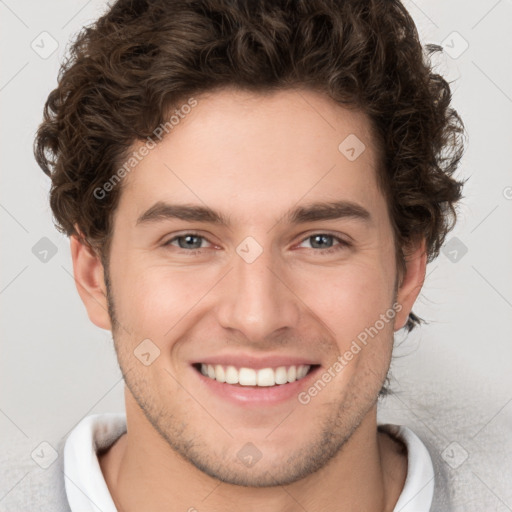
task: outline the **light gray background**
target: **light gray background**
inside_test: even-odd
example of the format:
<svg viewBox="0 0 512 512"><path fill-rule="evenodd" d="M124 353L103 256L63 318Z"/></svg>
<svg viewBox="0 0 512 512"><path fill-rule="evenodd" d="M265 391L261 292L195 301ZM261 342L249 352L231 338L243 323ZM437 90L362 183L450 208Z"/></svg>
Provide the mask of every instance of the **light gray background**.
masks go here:
<svg viewBox="0 0 512 512"><path fill-rule="evenodd" d="M447 238L448 248L428 267L426 283L414 311L431 322L399 342L392 367L392 389L398 393L381 403L379 421L408 425L423 438L428 437L446 461L449 473L461 483L459 492L479 510L512 510L512 321L512 239L510 235L512 200L511 148L512 118L511 24L512 1L411 0L404 2L416 22L423 42L441 43L448 53L435 59L437 70L452 82L453 104L463 118L469 137L459 176L469 177L456 228ZM0 386L0 428L3 444L22 438L36 447L44 440L54 445L85 416L93 413L123 410L123 384L109 333L91 324L74 286L68 239L54 229L47 200L49 181L32 158L32 143L46 97L56 85L57 72L70 37L105 10L105 1L28 1L0 0L0 25L2 60L0 83L1 125L1 183L0 194L1 260L0 293L1 321ZM31 250L45 236L56 246L57 253L43 263ZM2 498L17 481L0 482L0 509ZM37 54L51 49L51 38L40 33L47 31L59 46L51 56Z"/></svg>

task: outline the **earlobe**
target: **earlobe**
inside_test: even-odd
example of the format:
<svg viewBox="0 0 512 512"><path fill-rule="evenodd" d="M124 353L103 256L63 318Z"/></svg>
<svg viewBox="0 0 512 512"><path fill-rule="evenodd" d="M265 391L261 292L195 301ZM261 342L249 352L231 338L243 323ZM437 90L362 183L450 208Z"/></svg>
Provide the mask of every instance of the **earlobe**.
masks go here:
<svg viewBox="0 0 512 512"><path fill-rule="evenodd" d="M70 236L70 242L71 254L72 258L75 282L78 292L86 308L89 319L97 326L107 330L111 330L111 326L110 317L108 313L108 308L103 266L100 258L92 248L84 242L80 241L79 236Z"/></svg>
<svg viewBox="0 0 512 512"><path fill-rule="evenodd" d="M421 239L419 242L415 243L411 250L406 253L405 260L406 268L397 292L397 301L401 308L396 315L394 329L396 331L404 327L408 319L409 314L420 292L424 282L426 270L427 259L425 239Z"/></svg>

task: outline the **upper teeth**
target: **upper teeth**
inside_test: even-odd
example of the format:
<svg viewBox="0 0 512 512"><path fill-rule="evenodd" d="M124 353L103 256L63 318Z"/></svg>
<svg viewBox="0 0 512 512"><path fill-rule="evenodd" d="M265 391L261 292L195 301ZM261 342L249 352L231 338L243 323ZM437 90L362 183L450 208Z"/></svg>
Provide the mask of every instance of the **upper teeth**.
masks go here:
<svg viewBox="0 0 512 512"><path fill-rule="evenodd" d="M243 386L273 386L277 384L284 384L293 382L302 378L308 373L311 365L304 365L284 367L255 369L243 367L238 369L233 366L229 366L225 367L220 365L201 364L201 373L210 378L222 383L235 384L239 384Z"/></svg>

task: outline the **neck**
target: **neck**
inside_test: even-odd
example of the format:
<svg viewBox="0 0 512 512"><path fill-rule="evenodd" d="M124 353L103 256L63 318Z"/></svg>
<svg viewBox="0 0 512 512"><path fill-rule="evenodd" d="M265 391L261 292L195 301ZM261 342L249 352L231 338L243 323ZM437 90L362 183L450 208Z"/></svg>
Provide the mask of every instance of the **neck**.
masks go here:
<svg viewBox="0 0 512 512"><path fill-rule="evenodd" d="M244 503L244 511L255 512L262 509L283 512L319 512L325 510L380 512L392 511L403 488L407 471L407 460L403 445L386 434L377 431L376 414L376 404L367 414L340 451L321 469L300 480L288 485L271 487L244 487L224 483L202 472L175 452L155 430L135 403L127 399L127 432L104 454L99 457L100 466L117 509L121 512L144 510L177 512L207 509L212 512L229 510L235 503Z"/></svg>

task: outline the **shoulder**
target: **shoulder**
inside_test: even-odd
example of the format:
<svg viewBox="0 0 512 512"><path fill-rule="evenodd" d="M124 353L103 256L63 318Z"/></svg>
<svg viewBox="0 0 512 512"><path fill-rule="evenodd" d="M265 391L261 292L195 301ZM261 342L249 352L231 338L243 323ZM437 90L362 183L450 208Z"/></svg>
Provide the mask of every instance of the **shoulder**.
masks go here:
<svg viewBox="0 0 512 512"><path fill-rule="evenodd" d="M70 512L69 504L66 497L63 464L63 453L65 438L61 438L58 442L52 444L46 441L34 443L33 439L25 438L2 440L0 460L0 511L5 512L18 512L22 510L51 510L57 512Z"/></svg>

